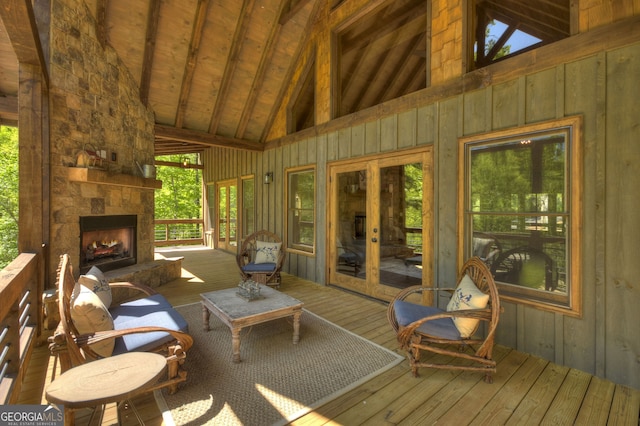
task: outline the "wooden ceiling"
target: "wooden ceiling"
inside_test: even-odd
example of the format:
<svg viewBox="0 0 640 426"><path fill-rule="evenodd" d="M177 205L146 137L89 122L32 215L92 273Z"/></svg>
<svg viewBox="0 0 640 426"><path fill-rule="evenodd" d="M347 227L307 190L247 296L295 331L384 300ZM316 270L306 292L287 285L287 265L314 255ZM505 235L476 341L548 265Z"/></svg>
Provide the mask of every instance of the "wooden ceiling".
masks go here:
<svg viewBox="0 0 640 426"><path fill-rule="evenodd" d="M348 1L304 0L85 0L86 7L95 18L97 35L102 42L112 46L140 85L140 98L154 111L156 123L156 155L198 152L212 146L226 146L239 149L262 150L276 113L282 102L312 28L328 2L335 9ZM337 91L336 115L344 115L426 87L428 80L428 2L424 0L381 0L367 15L335 29L339 43ZM493 17L518 26L529 33L556 39L569 35L569 0L479 0L475 3ZM23 0L2 0L0 28L0 123L16 124L17 118L18 67L16 42L9 39L4 20L13 18L12 9L24 8ZM295 103L293 130L313 126L314 72L304 75L305 82ZM15 32L19 25L11 22L9 30Z"/></svg>

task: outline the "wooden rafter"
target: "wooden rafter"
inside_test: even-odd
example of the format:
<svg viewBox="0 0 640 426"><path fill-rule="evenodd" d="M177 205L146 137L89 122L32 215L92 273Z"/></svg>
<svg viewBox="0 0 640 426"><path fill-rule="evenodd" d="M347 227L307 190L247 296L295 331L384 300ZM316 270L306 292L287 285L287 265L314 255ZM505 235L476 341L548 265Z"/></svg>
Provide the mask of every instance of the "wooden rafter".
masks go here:
<svg viewBox="0 0 640 426"><path fill-rule="evenodd" d="M158 27L158 23L160 14L160 0L150 0L146 25L145 43L140 83L140 97L141 101L144 105L148 105L149 98L150 82Z"/></svg>
<svg viewBox="0 0 640 426"><path fill-rule="evenodd" d="M200 47L200 43L202 39L202 34L207 14L209 4L209 0L199 0L195 15L193 29L187 58L181 86L175 122L175 128L183 128L185 111L187 107L188 99L191 89L196 65L198 52Z"/></svg>
<svg viewBox="0 0 640 426"><path fill-rule="evenodd" d="M220 89L219 90L209 127L209 133L216 134L222 115L225 102L231 86L231 81L238 64L238 59L248 28L253 9L255 4L255 0L245 0L240 14L240 18L234 35L231 49L224 72Z"/></svg>
<svg viewBox="0 0 640 426"><path fill-rule="evenodd" d="M255 108L258 91L263 85L266 74L267 66L271 61L276 46L275 43L282 28L282 24L278 24L273 26L271 30L254 79L250 90L249 95L242 112L236 133L236 137L241 138L243 137L250 118ZM278 16L282 17L285 2L281 2L281 8L278 13ZM278 22L283 22L280 18Z"/></svg>

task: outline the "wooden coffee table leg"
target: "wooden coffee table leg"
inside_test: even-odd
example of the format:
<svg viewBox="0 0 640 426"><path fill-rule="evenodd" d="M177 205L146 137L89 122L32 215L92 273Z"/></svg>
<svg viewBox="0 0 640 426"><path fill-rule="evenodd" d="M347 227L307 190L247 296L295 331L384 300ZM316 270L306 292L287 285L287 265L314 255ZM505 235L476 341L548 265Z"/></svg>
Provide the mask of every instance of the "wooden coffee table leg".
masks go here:
<svg viewBox="0 0 640 426"><path fill-rule="evenodd" d="M210 329L209 322L210 316L210 312L208 308L203 304L202 303L203 321L203 327L204 331L209 331Z"/></svg>
<svg viewBox="0 0 640 426"><path fill-rule="evenodd" d="M302 312L301 310L297 310L293 315L293 344L297 344L299 341L300 319Z"/></svg>
<svg viewBox="0 0 640 426"><path fill-rule="evenodd" d="M232 327L231 331L232 333L232 345L233 361L234 363L238 363L241 361L240 356L240 333L241 329L239 328Z"/></svg>

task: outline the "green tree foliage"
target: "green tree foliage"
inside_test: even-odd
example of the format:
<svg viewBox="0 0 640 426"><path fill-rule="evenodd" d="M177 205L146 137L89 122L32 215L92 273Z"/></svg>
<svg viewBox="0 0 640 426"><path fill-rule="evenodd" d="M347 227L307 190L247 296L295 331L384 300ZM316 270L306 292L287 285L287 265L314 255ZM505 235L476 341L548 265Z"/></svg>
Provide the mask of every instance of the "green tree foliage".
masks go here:
<svg viewBox="0 0 640 426"><path fill-rule="evenodd" d="M18 165L18 129L12 127L0 126L0 164L3 164L0 168L0 268L3 268L18 256L18 210L19 206L18 189L19 182Z"/></svg>
<svg viewBox="0 0 640 426"><path fill-rule="evenodd" d="M155 219L193 219L202 217L201 199L202 197L202 174L199 169L164 166L157 167L157 178L163 182L162 188L155 191ZM180 155L173 155L157 157L157 160L172 162L177 163L182 163L187 157L190 164L196 164L197 156L194 154L188 156Z"/></svg>

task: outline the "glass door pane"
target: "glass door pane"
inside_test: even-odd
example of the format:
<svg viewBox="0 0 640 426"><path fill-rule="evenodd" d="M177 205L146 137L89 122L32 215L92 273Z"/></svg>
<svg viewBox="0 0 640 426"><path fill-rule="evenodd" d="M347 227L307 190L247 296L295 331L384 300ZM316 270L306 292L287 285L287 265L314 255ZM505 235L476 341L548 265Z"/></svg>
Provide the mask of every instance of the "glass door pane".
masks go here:
<svg viewBox="0 0 640 426"><path fill-rule="evenodd" d="M229 186L229 203L228 207L229 213L229 224L228 243L229 247L237 247L237 220L238 212L237 185L233 184Z"/></svg>
<svg viewBox="0 0 640 426"><path fill-rule="evenodd" d="M379 201L380 205L379 260L379 283L385 285L397 288L403 288L414 285L421 285L422 281L422 199L423 176L421 163L388 166L380 169L380 187Z"/></svg>
<svg viewBox="0 0 640 426"><path fill-rule="evenodd" d="M227 238L228 227L227 204L227 186L219 186L218 191L218 244L226 246Z"/></svg>
<svg viewBox="0 0 640 426"><path fill-rule="evenodd" d="M366 169L361 169L337 174L337 225L336 242L337 254L335 268L335 272L357 278L364 279L366 271L366 241L367 221L366 212L367 202L366 179Z"/></svg>

